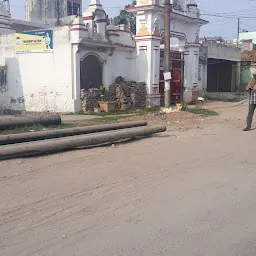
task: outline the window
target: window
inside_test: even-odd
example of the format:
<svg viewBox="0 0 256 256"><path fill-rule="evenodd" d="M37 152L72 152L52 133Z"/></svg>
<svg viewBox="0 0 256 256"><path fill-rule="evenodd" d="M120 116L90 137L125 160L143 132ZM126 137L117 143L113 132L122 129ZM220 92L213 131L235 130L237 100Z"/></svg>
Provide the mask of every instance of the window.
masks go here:
<svg viewBox="0 0 256 256"><path fill-rule="evenodd" d="M73 4L73 15L77 15L79 11L80 12L81 12L80 8L80 4L74 3Z"/></svg>
<svg viewBox="0 0 256 256"><path fill-rule="evenodd" d="M67 1L67 15L70 16L72 15L72 3L69 1Z"/></svg>

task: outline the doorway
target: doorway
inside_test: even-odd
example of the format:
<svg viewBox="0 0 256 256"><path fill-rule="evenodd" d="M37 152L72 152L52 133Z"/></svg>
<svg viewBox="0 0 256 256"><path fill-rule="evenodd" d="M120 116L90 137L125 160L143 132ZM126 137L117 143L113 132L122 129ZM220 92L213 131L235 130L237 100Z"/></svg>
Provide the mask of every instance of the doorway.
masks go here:
<svg viewBox="0 0 256 256"><path fill-rule="evenodd" d="M102 84L102 80L103 64L102 62L97 56L93 55L87 55L80 63L80 85L82 90L83 88L86 92L87 91L92 88L97 88L99 89Z"/></svg>
<svg viewBox="0 0 256 256"><path fill-rule="evenodd" d="M216 59L208 59L207 76L207 92L231 92L232 90L232 84L231 86L232 78L232 63L231 61Z"/></svg>

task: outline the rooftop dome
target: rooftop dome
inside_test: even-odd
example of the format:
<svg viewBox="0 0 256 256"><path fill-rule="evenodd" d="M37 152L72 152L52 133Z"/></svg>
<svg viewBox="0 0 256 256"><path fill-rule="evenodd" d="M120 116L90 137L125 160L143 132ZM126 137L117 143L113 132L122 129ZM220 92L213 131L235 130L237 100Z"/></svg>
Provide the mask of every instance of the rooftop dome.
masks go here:
<svg viewBox="0 0 256 256"><path fill-rule="evenodd" d="M190 6L198 7L196 1L194 0L187 0L187 4L188 8Z"/></svg>
<svg viewBox="0 0 256 256"><path fill-rule="evenodd" d="M92 17L96 14L97 11L100 12L104 13L106 17L106 15L105 12L100 1L101 0L91 0L91 1L87 10L83 13L83 17L85 18Z"/></svg>
<svg viewBox="0 0 256 256"><path fill-rule="evenodd" d="M6 7L4 3L2 2L0 2L0 29L7 29L7 30L11 29L11 17L10 13L6 10Z"/></svg>

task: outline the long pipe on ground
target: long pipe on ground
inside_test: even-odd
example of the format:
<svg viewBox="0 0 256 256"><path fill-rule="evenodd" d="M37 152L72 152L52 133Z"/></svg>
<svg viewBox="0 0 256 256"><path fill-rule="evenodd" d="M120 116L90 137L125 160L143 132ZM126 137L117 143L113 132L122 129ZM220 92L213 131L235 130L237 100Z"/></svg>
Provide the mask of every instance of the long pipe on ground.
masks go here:
<svg viewBox="0 0 256 256"><path fill-rule="evenodd" d="M153 127L140 127L102 133L85 135L81 135L69 137L33 142L23 143L11 145L1 146L0 149L0 160L4 160L23 157L33 156L60 152L66 150L70 150L81 147L88 147L108 143L112 143L132 138L143 137L149 136L153 134L162 132L166 131L166 126L155 126Z"/></svg>
<svg viewBox="0 0 256 256"><path fill-rule="evenodd" d="M5 117L6 118L0 118L0 130L3 130L13 128L20 126L33 125L33 124L44 125L44 126L49 125L57 125L61 124L61 117L58 115L43 115L45 116L33 117L13 117L9 118Z"/></svg>
<svg viewBox="0 0 256 256"><path fill-rule="evenodd" d="M70 128L66 129L51 130L47 131L33 132L17 134L4 135L0 135L0 145L4 145L18 143L34 141L41 140L57 138L84 134L100 132L129 128L135 127L146 126L147 126L147 122L145 121L139 121L135 122L130 122L111 124L102 125L98 125L83 127Z"/></svg>

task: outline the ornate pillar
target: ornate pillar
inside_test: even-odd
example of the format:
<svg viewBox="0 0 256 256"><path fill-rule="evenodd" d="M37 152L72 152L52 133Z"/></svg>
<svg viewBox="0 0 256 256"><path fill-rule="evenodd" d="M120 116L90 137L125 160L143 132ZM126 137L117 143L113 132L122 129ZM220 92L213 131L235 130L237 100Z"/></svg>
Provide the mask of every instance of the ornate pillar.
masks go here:
<svg viewBox="0 0 256 256"><path fill-rule="evenodd" d="M159 24L158 13L162 10L159 5L159 1L155 0L138 0L136 6L127 11L133 12L136 16L136 26L137 30L135 39L137 48L136 70L136 74L137 82L145 82L147 87L147 100L148 106L159 106L160 104L159 84L160 62L160 40L161 40L159 28Z"/></svg>
<svg viewBox="0 0 256 256"><path fill-rule="evenodd" d="M199 58L199 45L195 44L191 44L186 46L184 54L184 85L185 89L184 91L183 98L185 103L188 103L192 101L193 92L195 92L199 90L198 85L198 78Z"/></svg>

